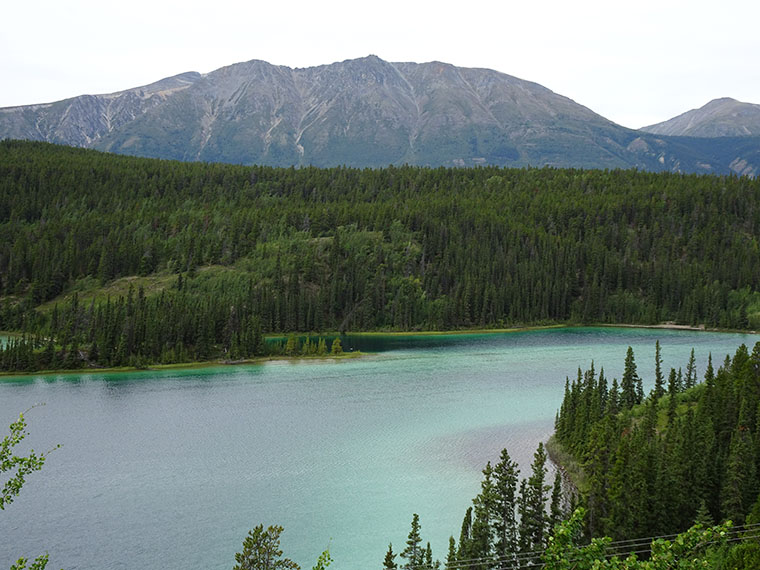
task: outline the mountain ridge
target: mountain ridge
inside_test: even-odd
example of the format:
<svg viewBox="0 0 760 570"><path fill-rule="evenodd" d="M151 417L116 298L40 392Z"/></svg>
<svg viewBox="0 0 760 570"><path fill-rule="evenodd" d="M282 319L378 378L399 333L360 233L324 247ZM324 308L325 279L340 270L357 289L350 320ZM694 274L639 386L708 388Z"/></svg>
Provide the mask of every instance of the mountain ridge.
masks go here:
<svg viewBox="0 0 760 570"><path fill-rule="evenodd" d="M760 136L760 105L738 101L729 97L724 97L712 100L700 108L688 111L666 121L641 128L642 131L659 135L704 137L749 136Z"/></svg>
<svg viewBox="0 0 760 570"><path fill-rule="evenodd" d="M541 85L490 69L457 67L444 62L389 62L372 55L314 67L290 68L255 59L222 67L209 73L185 72L150 84L105 95L85 95L56 102L0 109L0 138L31 139L148 157L281 166L347 166L374 167L405 163L426 166L475 166L479 165L620 168L757 175L760 164L760 138L752 143L723 138L705 152L705 143L631 130L616 124L584 106Z"/></svg>

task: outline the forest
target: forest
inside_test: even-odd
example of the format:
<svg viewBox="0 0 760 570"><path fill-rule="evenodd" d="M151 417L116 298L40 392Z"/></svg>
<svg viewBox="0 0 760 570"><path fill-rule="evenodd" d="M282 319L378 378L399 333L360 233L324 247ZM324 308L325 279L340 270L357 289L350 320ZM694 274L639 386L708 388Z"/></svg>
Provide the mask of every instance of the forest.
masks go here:
<svg viewBox="0 0 760 570"><path fill-rule="evenodd" d="M760 342L750 351L743 344L715 370L710 357L703 379L698 379L694 353L684 367L663 369L659 341L656 345L654 388L645 395L633 352L629 347L622 377L608 382L603 370L596 371L594 364L566 384L564 399L556 417L555 432L548 445L557 468L552 486L547 481L548 452L540 442L527 477L521 480L519 468L504 448L497 464L484 466L480 491L465 514L457 542L452 534L444 565L434 559L429 543L424 547L419 517L415 513L404 548L394 552L391 542L383 562L383 569L436 570L479 570L539 568L564 569L617 568L640 569L699 568L747 570L760 566Z"/></svg>
<svg viewBox="0 0 760 570"><path fill-rule="evenodd" d="M312 333L315 351L324 332L442 330L553 324L615 323L650 324L666 321L724 329L760 328L760 234L759 181L743 177L705 176L614 170L389 167L380 169L251 167L135 158L32 142L0 141L0 330L19 333L0 353L1 368L15 371L247 358L286 348L260 342L268 334Z"/></svg>
<svg viewBox="0 0 760 570"><path fill-rule="evenodd" d="M442 330L555 324L610 323L649 324L664 322L743 330L760 328L760 181L747 178L612 170L387 167L382 169L250 167L140 159L40 143L0 141L0 330L14 333L0 350L0 370L22 371L146 365L222 359L232 361L274 353L322 356L341 353L340 342L327 344L328 332ZM609 536L606 543L640 537L674 536L697 522L705 528L728 519L745 530L760 522L760 344L708 367L701 382L692 361L665 372L657 348L655 388L646 395L630 349L620 383L592 366L567 383L550 449L562 459L576 490L571 501L560 499L560 482L546 484L546 449L538 447L529 476L523 481L505 449L498 464L485 466L481 489L446 557L447 569L518 567L542 557L558 568L593 567L577 561L609 552L591 537ZM423 547L419 519L414 515L406 549L388 549L384 567L395 568L398 555L408 568L436 568L431 549ZM715 567L742 567L735 558L760 559L756 542L711 551ZM673 541L702 547L716 537L696 532ZM288 342L266 342L271 334L286 335Z"/></svg>

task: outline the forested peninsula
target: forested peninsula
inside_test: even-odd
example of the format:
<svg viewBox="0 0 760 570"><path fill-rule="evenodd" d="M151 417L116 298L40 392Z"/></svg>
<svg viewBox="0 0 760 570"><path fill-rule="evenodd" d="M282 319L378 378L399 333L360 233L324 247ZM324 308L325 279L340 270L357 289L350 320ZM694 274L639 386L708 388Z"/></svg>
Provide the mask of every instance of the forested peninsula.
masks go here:
<svg viewBox="0 0 760 570"><path fill-rule="evenodd" d="M0 329L20 333L0 351L0 368L7 371L135 365L248 358L272 352L320 353L319 337L327 331L413 331L589 323L653 324L663 322L737 329L760 329L760 230L760 181L742 177L706 176L614 170L389 167L380 169L250 167L134 158L41 143L2 141L0 145ZM309 345L262 342L267 334L311 333Z"/></svg>
<svg viewBox="0 0 760 570"><path fill-rule="evenodd" d="M547 484L547 452L540 442L527 476L521 480L519 467L504 448L497 463L484 466L480 491L464 515L458 542L451 536L444 566L446 570L480 570L540 568L563 569L655 570L711 568L717 570L757 569L760 561L760 342L751 349L743 345L716 367L710 357L702 379L696 368L694 350L685 366L664 368L658 341L655 347L655 386L645 395L632 348L628 348L622 378L607 379L603 370L592 365L567 384L549 448L559 469L552 485ZM429 542L424 548L419 517L414 513L405 548L394 551L391 542L382 569L434 570L441 567L433 558Z"/></svg>

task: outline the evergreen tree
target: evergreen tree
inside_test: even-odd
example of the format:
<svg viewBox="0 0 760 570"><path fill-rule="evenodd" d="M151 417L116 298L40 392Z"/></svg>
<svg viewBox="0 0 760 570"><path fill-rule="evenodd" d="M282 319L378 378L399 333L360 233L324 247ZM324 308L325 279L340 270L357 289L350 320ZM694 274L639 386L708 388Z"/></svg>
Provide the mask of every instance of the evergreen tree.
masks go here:
<svg viewBox="0 0 760 570"><path fill-rule="evenodd" d="M480 561L474 568L485 569L490 567L488 560L492 558L494 545L492 521L492 515L497 507L497 499L492 476L493 470L489 461L483 471L484 478L481 483L481 493L473 500L474 512L474 519L472 523L470 550L470 557Z"/></svg>
<svg viewBox="0 0 760 570"><path fill-rule="evenodd" d="M629 409L642 401L639 388L641 381L637 374L635 361L632 347L629 346L626 353L623 377L621 381L621 392L620 401L622 409Z"/></svg>
<svg viewBox="0 0 760 570"><path fill-rule="evenodd" d="M669 398L668 403L668 426L672 426L674 421L675 421L677 408L677 397L679 392L677 376L674 368L671 368L668 383L668 394Z"/></svg>
<svg viewBox="0 0 760 570"><path fill-rule="evenodd" d="M662 364L661 351L659 340L657 340L655 347L655 384L653 390L653 399L656 401L660 399L665 393L664 379L661 367Z"/></svg>
<svg viewBox="0 0 760 570"><path fill-rule="evenodd" d="M399 567L395 562L396 555L393 551L392 547L392 543L390 543L384 559L383 566L383 570L395 570Z"/></svg>
<svg viewBox="0 0 760 570"><path fill-rule="evenodd" d="M461 527L457 557L458 560L469 560L473 558L472 547L472 507L468 507L463 520Z"/></svg>
<svg viewBox="0 0 760 570"><path fill-rule="evenodd" d="M420 524L418 514L414 513L409 534L406 543L406 547L400 555L407 562L400 568L415 570L422 566L424 562L424 550L421 546L422 540L420 534Z"/></svg>
<svg viewBox="0 0 760 570"><path fill-rule="evenodd" d="M243 543L243 552L235 554L236 565L233 570L268 570L291 569L298 570L299 566L289 558L281 559L282 551L279 547L280 537L284 527L278 526L271 526L264 530L263 525L259 525L249 532Z"/></svg>
<svg viewBox="0 0 760 570"><path fill-rule="evenodd" d="M520 511L521 521L521 533L520 540L523 551L536 551L544 548L548 522L545 510L549 491L552 487L545 484L545 480L547 471L546 464L547 457L542 443L539 443L531 468L531 474L525 485L521 487Z"/></svg>
<svg viewBox="0 0 760 570"><path fill-rule="evenodd" d="M424 560L424 564L423 568L426 570L437 570L440 566L439 561L433 561L432 549L430 543L431 542L427 542L425 551Z"/></svg>
<svg viewBox="0 0 760 570"><path fill-rule="evenodd" d="M459 570L457 562L457 555L456 542L453 536L450 536L449 540L449 544L445 567L445 570Z"/></svg>
<svg viewBox="0 0 760 570"><path fill-rule="evenodd" d="M561 473L557 469L552 489L548 525L549 534L553 533L555 526L564 520L564 514L562 506L562 480Z"/></svg>
<svg viewBox="0 0 760 570"><path fill-rule="evenodd" d="M512 461L506 448L501 451L499 462L493 468L494 496L492 518L493 522L495 542L495 558L502 560L517 553L519 548L516 517L517 497L517 486L519 475L518 463Z"/></svg>
<svg viewBox="0 0 760 570"><path fill-rule="evenodd" d="M695 362L695 357L694 350L692 347L689 360L687 364L686 371L686 375L684 385L684 389L688 390L692 388L696 385L697 378L697 374Z"/></svg>

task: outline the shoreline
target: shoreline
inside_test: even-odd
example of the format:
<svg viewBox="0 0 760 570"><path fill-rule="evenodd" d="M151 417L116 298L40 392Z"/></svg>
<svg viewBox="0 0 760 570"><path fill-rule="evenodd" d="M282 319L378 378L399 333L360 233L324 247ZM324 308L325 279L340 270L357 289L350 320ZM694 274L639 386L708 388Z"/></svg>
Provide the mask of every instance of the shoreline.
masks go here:
<svg viewBox="0 0 760 570"><path fill-rule="evenodd" d="M154 364L143 367L126 366L118 367L42 370L29 372L15 371L0 371L0 381L9 378L37 376L131 373L170 370L195 369L262 364L269 362L293 362L302 360L317 361L328 361L366 357L373 353L354 351L339 355L309 356L299 355L291 356L281 355L265 356L233 361L221 359L217 360L166 364ZM742 330L707 328L703 325L680 325L673 322L666 322L653 325L612 323L535 325L531 326L487 329L460 329L444 331L369 331L340 333L336 331L317 334L311 333L295 333L295 336L312 336L316 338L333 336L388 337L415 336L451 336L473 334L496 334L589 327L674 330L700 332L751 334L759 334L753 330ZM0 336L11 337L21 337L22 333L7 331L0 331ZM266 335L267 339L285 339L288 335Z"/></svg>
<svg viewBox="0 0 760 570"><path fill-rule="evenodd" d="M218 367L230 367L279 362L288 363L302 360L315 361L334 361L360 358L372 354L367 352L353 351L338 355L308 356L301 355L295 356L273 355L232 361L228 360L220 360L163 364L154 364L143 367L126 366L115 367L67 369L44 370L25 372L21 371L15 372L0 371L0 381L10 378L36 376L99 374L133 373L162 371L167 370L198 369Z"/></svg>
<svg viewBox="0 0 760 570"><path fill-rule="evenodd" d="M673 330L678 330L698 332L723 333L744 334L758 334L758 331L752 330L733 329L707 328L704 324L696 325L681 325L674 322L667 322L651 325L625 324L595 324L587 326L597 327L620 328L633 328L650 329Z"/></svg>

